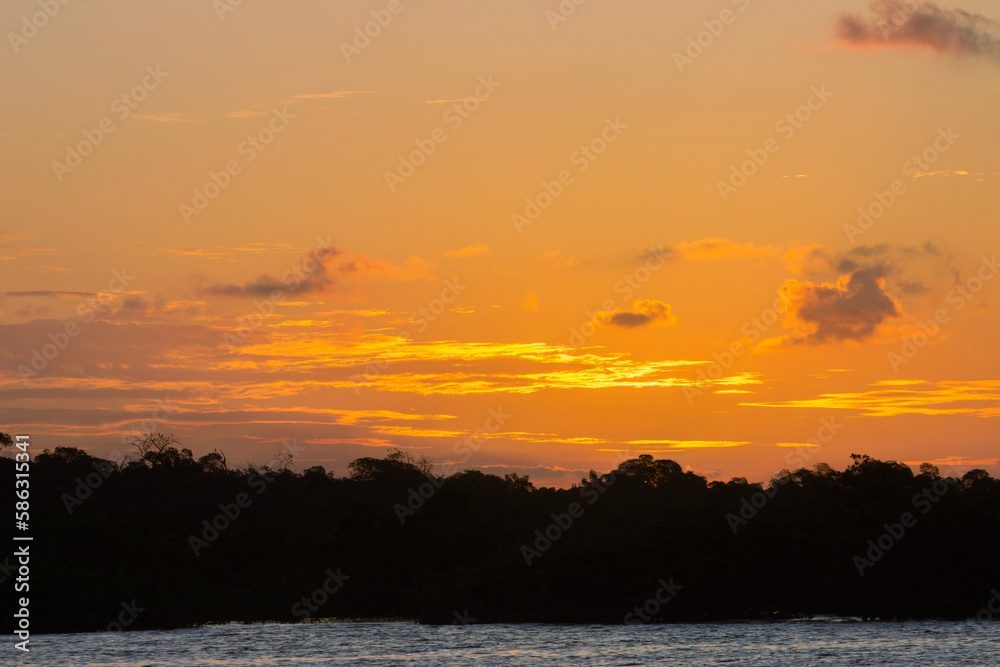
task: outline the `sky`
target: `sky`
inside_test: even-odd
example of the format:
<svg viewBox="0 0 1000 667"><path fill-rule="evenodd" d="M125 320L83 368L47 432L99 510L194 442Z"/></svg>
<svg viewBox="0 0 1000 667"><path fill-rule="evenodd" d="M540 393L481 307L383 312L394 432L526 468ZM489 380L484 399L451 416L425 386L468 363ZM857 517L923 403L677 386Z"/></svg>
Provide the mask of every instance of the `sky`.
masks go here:
<svg viewBox="0 0 1000 667"><path fill-rule="evenodd" d="M287 441L297 442L295 469L320 465L343 476L350 461L396 448L433 460L443 472L467 468L529 475L536 484L567 486L639 453L672 460L711 479L767 480L780 471L825 462L842 469L854 452L915 464L930 461L952 475L980 467L998 475L1000 357L996 354L1000 188L1000 11L994 2L686 0L580 0L150 1L3 0L0 135L0 430L31 435L34 449L70 446L118 458L144 430L175 434L197 457L220 448L232 462L268 463Z"/></svg>

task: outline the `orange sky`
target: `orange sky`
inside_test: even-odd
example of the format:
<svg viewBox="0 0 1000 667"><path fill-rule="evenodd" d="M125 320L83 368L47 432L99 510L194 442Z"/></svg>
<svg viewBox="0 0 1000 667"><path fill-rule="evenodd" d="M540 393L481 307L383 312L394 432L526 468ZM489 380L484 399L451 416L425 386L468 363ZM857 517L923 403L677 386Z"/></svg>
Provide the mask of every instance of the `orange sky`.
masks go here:
<svg viewBox="0 0 1000 667"><path fill-rule="evenodd" d="M622 452L670 458L712 478L767 479L780 469L825 462L842 468L851 453L999 472L1000 359L996 353L1000 190L1000 12L986 0L944 5L897 2L586 2L564 16L557 0L327 2L204 1L68 3L42 17L37 2L3 0L7 43L2 60L0 187L0 423L5 431L31 434L36 448L73 445L107 457L141 429L174 432L197 456L219 447L233 460L267 462L289 437L304 446L297 467L321 464L343 475L350 460L395 448L497 473L526 472L538 483L567 485L593 469L610 470Z"/></svg>

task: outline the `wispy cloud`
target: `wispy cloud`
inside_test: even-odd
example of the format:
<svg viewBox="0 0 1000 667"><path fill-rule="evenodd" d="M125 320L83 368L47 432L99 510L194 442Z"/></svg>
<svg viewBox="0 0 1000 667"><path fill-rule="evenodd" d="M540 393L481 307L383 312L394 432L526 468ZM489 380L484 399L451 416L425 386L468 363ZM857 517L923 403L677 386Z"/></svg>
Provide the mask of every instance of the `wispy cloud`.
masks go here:
<svg viewBox="0 0 1000 667"><path fill-rule="evenodd" d="M746 441L702 440L633 440L625 443L625 444L638 447L657 446L668 446L671 450L678 449L726 448L738 447L752 444L752 442Z"/></svg>
<svg viewBox="0 0 1000 667"><path fill-rule="evenodd" d="M11 291L1 293L5 296L10 297L37 297L61 299L71 299L90 298L97 295L93 292L71 291L39 290L31 290L29 291Z"/></svg>
<svg viewBox="0 0 1000 667"><path fill-rule="evenodd" d="M201 248L180 248L166 247L159 250L158 254L178 256L195 257L210 259L234 258L241 255L250 254L277 253L286 253L290 250L294 250L295 246L284 243L255 242L243 246L235 247L217 246L211 249Z"/></svg>
<svg viewBox="0 0 1000 667"><path fill-rule="evenodd" d="M279 105L298 105L321 100L346 99L357 95L376 94L380 91L372 90L362 90L352 91L343 90L338 91L307 93L298 94L278 101ZM236 119L255 118L272 114L272 109L255 106L254 108L232 111L222 115L226 118Z"/></svg>
<svg viewBox="0 0 1000 667"><path fill-rule="evenodd" d="M227 113L222 117L239 119L246 118L254 118L271 114L271 111L249 110L241 110Z"/></svg>
<svg viewBox="0 0 1000 667"><path fill-rule="evenodd" d="M16 245L16 241L29 241L37 239L36 235L26 232L0 231L0 261L10 261L18 258L47 255L65 255L70 254L68 250L60 248Z"/></svg>
<svg viewBox="0 0 1000 667"><path fill-rule="evenodd" d="M472 97L466 97L464 98L447 99L429 100L424 101L427 104L441 104L463 102L471 101L480 102L492 102L492 99L484 99Z"/></svg>
<svg viewBox="0 0 1000 667"><path fill-rule="evenodd" d="M927 382L918 380L903 381L882 381L874 383L871 390L859 392L822 394L819 398L770 402L741 403L745 406L855 410L864 416L881 417L917 414L922 415L965 415L983 417L1000 417L1000 380Z"/></svg>
<svg viewBox="0 0 1000 667"><path fill-rule="evenodd" d="M770 246L758 246L750 242L741 244L722 238L708 238L690 242L678 243L670 249L674 255L682 259L695 260L713 260L759 258L763 258L775 256L781 252L781 248Z"/></svg>
<svg viewBox="0 0 1000 667"><path fill-rule="evenodd" d="M957 456L949 456L927 461L904 461L907 465L916 466L926 463L936 466L951 468L971 468L985 466L994 466L1000 464L1000 458L977 459L973 458Z"/></svg>

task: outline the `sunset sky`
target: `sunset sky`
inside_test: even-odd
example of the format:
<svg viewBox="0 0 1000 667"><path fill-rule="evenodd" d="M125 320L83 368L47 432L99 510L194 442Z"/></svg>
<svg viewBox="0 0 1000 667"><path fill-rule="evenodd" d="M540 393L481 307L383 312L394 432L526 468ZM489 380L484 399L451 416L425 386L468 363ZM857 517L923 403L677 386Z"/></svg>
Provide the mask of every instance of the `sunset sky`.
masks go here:
<svg viewBox="0 0 1000 667"><path fill-rule="evenodd" d="M0 109L0 430L31 435L34 449L74 446L107 458L139 430L171 431L197 456L222 448L233 462L267 463L290 437L302 447L295 468L322 465L342 476L351 460L397 447L440 464L530 475L535 484L566 486L629 455L652 453L714 479L766 480L784 467L849 464L851 452L915 463L931 460L953 475L977 466L999 475L1000 357L997 353L1000 234L1000 7L989 0L869 2L570 0L470 0L51 2L3 0L4 47Z"/></svg>

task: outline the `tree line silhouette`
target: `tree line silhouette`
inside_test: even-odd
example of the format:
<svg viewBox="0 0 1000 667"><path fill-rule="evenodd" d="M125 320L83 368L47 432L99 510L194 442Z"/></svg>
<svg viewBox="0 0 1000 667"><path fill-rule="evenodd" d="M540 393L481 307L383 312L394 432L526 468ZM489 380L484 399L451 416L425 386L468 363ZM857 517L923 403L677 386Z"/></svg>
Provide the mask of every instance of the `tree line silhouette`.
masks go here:
<svg viewBox="0 0 1000 667"><path fill-rule="evenodd" d="M232 467L218 450L197 459L172 436L148 434L135 440L135 457L114 463L68 446L36 454L31 465L31 623L35 632L72 632L111 629L122 609L132 609L128 629L173 628L213 622L298 621L308 618L407 618L429 623L508 622L695 622L734 619L780 619L820 614L886 619L975 617L1000 583L1000 482L981 469L946 478L927 463L916 474L905 464L853 454L853 464L841 472L825 464L780 473L767 486L740 479L711 482L671 461L640 455L603 474L593 471L570 489L536 488L526 475L497 476L472 469L440 477L429 462L396 450L381 458L357 458L341 478L319 466L294 473L288 451L269 464ZM0 476L13 496L14 461L0 458ZM9 585L16 566L8 552L0 573Z"/></svg>

